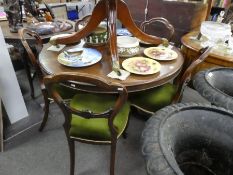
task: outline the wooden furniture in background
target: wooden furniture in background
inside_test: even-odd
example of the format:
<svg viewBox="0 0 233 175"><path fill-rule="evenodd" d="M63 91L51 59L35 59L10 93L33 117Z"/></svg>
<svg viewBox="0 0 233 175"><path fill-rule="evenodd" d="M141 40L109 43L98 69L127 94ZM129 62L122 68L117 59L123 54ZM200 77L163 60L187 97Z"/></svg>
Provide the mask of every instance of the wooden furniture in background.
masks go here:
<svg viewBox="0 0 233 175"><path fill-rule="evenodd" d="M30 87L31 91L31 95L34 99L34 89L33 84L30 67L28 64L27 59L23 59L27 57L27 53L26 53L24 48L20 40L21 40L19 35L18 33L14 33L10 32L9 28L8 23L7 21L0 21L0 25L4 36L5 42L12 45L19 50L20 57L16 59L20 59L21 63L22 62L26 72ZM55 33L54 34L44 35L40 36L40 37L43 41L43 43L47 43L49 40L49 38L55 34L66 33L67 32L73 32L74 30L74 26L73 28L65 32ZM27 25L27 23L23 23L24 27L28 26ZM73 22L69 21L68 22L73 24ZM27 39L29 38L27 35Z"/></svg>
<svg viewBox="0 0 233 175"><path fill-rule="evenodd" d="M207 19L210 13L212 0L207 0L207 3L203 3L203 1L192 1L186 2L162 0L148 0L148 6L147 10L148 12L146 16L146 20L156 17L161 17L165 18L174 26L175 30L174 36L172 40L176 45L180 45L181 43L180 41L182 36L187 33L200 26L201 22ZM137 0L137 3L135 3L135 0L125 0L131 12L132 17L138 27L141 23L145 21L145 11L147 0ZM166 35L163 25L155 24L157 25L151 25L147 32L150 34L162 37L165 37Z"/></svg>
<svg viewBox="0 0 233 175"><path fill-rule="evenodd" d="M218 50L214 49L209 55L206 60L202 63L196 68L195 68L194 72L197 72L201 70L213 67L221 66L228 67L233 67L233 54L227 53L222 50ZM201 47L201 43L199 40L195 39L197 36L199 32L199 29L198 31L194 31L187 34L183 36L181 41L182 43L182 48L181 50L185 57L185 60L189 63L195 60L195 58L197 58L199 50L203 47Z"/></svg>

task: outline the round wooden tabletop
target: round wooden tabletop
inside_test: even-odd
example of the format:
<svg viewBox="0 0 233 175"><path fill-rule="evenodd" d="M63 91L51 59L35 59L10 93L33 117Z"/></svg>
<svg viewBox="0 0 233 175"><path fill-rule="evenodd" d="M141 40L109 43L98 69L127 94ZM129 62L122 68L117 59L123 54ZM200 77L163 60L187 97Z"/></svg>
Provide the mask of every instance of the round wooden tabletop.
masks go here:
<svg viewBox="0 0 233 175"><path fill-rule="evenodd" d="M49 51L46 49L52 45L48 44L45 44L39 56L39 61L41 66L43 70L46 74L55 74L63 72L70 72L85 73L91 75L89 76L95 75L100 77L106 79L111 82L117 82L123 84L127 88L128 92L132 92L139 91L143 90L162 85L174 79L179 73L181 69L184 62L184 59L182 55L179 50L173 47L173 49L178 55L177 59L170 61L160 61L161 67L160 71L158 73L150 75L140 75L132 74L125 80L121 81L121 80L109 78L107 75L112 71L112 67L110 53L108 46L94 47L102 53L102 59L97 63L88 67L74 68L62 65L57 61L58 55L61 51L59 52ZM124 58L120 58L120 65ZM143 55L143 47L140 55Z"/></svg>

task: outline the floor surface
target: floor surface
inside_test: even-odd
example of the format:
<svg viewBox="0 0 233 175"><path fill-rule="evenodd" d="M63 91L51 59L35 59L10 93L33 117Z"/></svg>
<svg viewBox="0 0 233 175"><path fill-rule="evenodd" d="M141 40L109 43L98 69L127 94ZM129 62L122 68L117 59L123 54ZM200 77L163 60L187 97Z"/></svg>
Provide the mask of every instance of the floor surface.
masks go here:
<svg viewBox="0 0 233 175"><path fill-rule="evenodd" d="M0 175L69 175L69 157L68 146L62 126L64 120L61 112L55 103L51 104L50 115L47 125L43 132L37 132L43 115L43 109L42 111L43 102L41 94L38 88L36 88L36 99L31 99L27 80L23 71L17 74L27 106L30 116L23 120L12 126L8 126L5 131L6 132L5 151L0 154ZM140 136L145 124L146 120L145 118L137 113L132 113L130 120L127 139L120 138L117 144L116 163L116 167L115 169L116 175L142 175L146 174L146 169L140 148ZM109 174L110 146L84 144L76 142L76 175L105 175ZM189 88L186 88L183 97L182 102L205 102L205 100L195 91ZM37 82L34 86L38 86Z"/></svg>

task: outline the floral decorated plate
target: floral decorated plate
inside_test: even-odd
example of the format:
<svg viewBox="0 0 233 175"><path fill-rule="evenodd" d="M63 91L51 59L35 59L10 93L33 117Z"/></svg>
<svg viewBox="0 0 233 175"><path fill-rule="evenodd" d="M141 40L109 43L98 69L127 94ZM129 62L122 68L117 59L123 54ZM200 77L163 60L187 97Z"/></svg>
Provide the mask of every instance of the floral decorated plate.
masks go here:
<svg viewBox="0 0 233 175"><path fill-rule="evenodd" d="M126 70L132 73L142 75L147 75L154 74L160 71L161 66L160 63L154 60L144 57L132 57L127 59L122 62L122 67Z"/></svg>
<svg viewBox="0 0 233 175"><path fill-rule="evenodd" d="M144 54L149 57L156 60L164 61L168 61L176 59L178 56L178 54L174 51L168 48L158 47L149 47L144 50Z"/></svg>
<svg viewBox="0 0 233 175"><path fill-rule="evenodd" d="M69 52L63 52L58 55L58 62L63 65L71 67L84 67L92 65L100 61L102 57L101 53L95 49L89 48L82 48L83 50L81 54L80 53L76 55L77 54L69 54Z"/></svg>

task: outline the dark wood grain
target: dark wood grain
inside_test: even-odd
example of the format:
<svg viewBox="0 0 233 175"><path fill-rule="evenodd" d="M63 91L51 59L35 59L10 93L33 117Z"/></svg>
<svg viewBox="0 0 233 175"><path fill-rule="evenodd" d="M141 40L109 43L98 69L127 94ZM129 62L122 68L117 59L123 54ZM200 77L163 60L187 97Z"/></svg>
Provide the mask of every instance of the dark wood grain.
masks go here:
<svg viewBox="0 0 233 175"><path fill-rule="evenodd" d="M47 51L47 48L51 46L50 44L46 44L43 48L39 57L39 61L41 66L45 73L50 74L57 74L63 72L67 72L86 73L90 75L90 76L95 75L112 82L117 82L122 84L126 87L129 92L145 90L154 87L159 86L175 78L179 73L181 69L184 62L184 58L178 49L174 48L172 49L178 54L178 58L172 61L160 61L161 69L159 73L143 76L145 75L138 75L132 74L124 81L113 79L106 76L112 71L112 66L110 53L108 45L103 46L99 47L94 47L101 52L102 56L101 61L93 65L88 67L76 68L68 67L60 64L57 59L59 53L50 51ZM139 55L143 56L143 52L144 48L142 48ZM126 58L120 58L120 66L121 62Z"/></svg>

